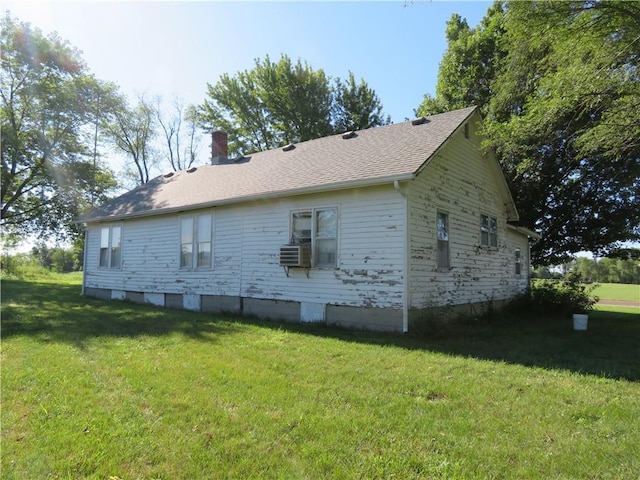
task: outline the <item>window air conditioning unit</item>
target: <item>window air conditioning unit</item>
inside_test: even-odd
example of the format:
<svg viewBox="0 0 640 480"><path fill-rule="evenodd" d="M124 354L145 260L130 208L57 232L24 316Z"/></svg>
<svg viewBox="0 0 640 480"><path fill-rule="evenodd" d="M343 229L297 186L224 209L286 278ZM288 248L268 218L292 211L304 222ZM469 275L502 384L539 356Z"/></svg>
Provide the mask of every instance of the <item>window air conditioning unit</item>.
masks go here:
<svg viewBox="0 0 640 480"><path fill-rule="evenodd" d="M290 267L295 267L310 268L311 264L311 250L310 245L287 245L280 247L280 257L279 255L280 266L289 268Z"/></svg>

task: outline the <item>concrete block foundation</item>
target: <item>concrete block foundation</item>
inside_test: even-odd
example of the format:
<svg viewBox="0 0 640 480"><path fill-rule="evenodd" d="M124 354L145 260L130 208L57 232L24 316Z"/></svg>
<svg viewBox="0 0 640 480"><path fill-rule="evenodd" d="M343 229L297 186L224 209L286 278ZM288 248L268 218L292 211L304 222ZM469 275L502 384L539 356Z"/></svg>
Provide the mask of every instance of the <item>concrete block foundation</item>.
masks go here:
<svg viewBox="0 0 640 480"><path fill-rule="evenodd" d="M228 296L202 295L201 302L201 307L203 312L216 313L223 313L242 314L242 300L240 297Z"/></svg>
<svg viewBox="0 0 640 480"><path fill-rule="evenodd" d="M340 326L348 328L382 331L402 332L402 309L376 308L302 303L294 301L193 294L157 293L125 291L96 288L84 288L85 295L105 300L120 299L137 303L212 313L229 313L238 315L253 316L264 319L284 320L290 322L314 322Z"/></svg>
<svg viewBox="0 0 640 480"><path fill-rule="evenodd" d="M249 298L244 298L242 313L245 315L250 315L266 319L280 319L291 322L300 322L300 303L292 301L276 300Z"/></svg>
<svg viewBox="0 0 640 480"><path fill-rule="evenodd" d="M394 332L402 332L403 320L403 314L402 309L357 307L334 305L327 305L326 310L326 323L332 325L339 325L347 328Z"/></svg>

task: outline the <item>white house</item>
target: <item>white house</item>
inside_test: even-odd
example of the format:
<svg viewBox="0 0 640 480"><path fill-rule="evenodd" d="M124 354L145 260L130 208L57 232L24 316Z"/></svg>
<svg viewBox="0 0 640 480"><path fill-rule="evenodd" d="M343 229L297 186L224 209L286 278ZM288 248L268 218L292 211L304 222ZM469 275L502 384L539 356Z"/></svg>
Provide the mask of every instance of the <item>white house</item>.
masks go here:
<svg viewBox="0 0 640 480"><path fill-rule="evenodd" d="M226 158L226 134L213 133L212 164L160 176L79 218L87 227L83 293L105 299L120 299L209 312L226 312L307 322L321 322L359 328L405 332L431 307L453 306L473 314L491 302L500 303L524 291L529 285L529 241L537 234L512 224L519 217L498 162L492 153L482 151L478 132L482 119L473 107L402 123L327 137L234 159Z"/></svg>

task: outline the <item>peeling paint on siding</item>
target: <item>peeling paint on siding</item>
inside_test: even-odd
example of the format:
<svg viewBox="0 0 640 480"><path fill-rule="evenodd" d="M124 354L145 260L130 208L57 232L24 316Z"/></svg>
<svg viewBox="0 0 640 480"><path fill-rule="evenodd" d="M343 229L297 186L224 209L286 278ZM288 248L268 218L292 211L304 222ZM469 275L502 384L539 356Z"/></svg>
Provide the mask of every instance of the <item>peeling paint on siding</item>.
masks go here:
<svg viewBox="0 0 640 480"><path fill-rule="evenodd" d="M528 279L516 279L512 272L516 269L511 258L514 242L507 232L505 207L501 202L497 183L486 160L481 155L478 141L468 142L461 134L450 141L440 155L432 160L430 166L411 183L409 203L410 239L410 308L479 302L510 297L527 283ZM451 268L441 272L436 268L435 257L436 240L435 223L437 209L445 210L451 219L449 241ZM480 236L480 217L482 213L494 215L499 221L499 249L490 249L479 246ZM521 251L526 251L526 241Z"/></svg>
<svg viewBox="0 0 640 480"><path fill-rule="evenodd" d="M205 271L188 271L179 269L179 215L123 221L123 268L119 271L99 270L97 266L99 247L99 225L90 226L87 241L88 256L86 275L86 287L91 288L143 291L154 293L233 296L240 297L247 295L257 299L279 299L350 306L373 306L381 308L402 308L403 229L401 221L404 210L402 199L390 185L348 191L301 196L216 208L214 217L213 268ZM291 269L288 277L279 265L279 247L289 241L289 216L291 210L325 206L339 207L339 256L337 269L310 269L308 277L303 269Z"/></svg>

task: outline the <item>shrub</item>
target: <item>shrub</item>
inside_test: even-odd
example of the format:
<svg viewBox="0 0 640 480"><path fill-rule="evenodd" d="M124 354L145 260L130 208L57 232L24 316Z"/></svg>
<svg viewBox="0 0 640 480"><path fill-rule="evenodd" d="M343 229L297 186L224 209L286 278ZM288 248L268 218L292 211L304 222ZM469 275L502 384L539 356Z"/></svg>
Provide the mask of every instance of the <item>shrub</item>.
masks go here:
<svg viewBox="0 0 640 480"><path fill-rule="evenodd" d="M67 273L76 270L75 265L74 251L60 248L56 248L51 251L51 267L55 272L60 273Z"/></svg>
<svg viewBox="0 0 640 480"><path fill-rule="evenodd" d="M599 298L592 293L596 285L587 285L579 283L574 276L566 280L533 280L529 292L511 303L511 311L538 313L552 313L565 316L575 313L582 313L590 311L597 302Z"/></svg>
<svg viewBox="0 0 640 480"><path fill-rule="evenodd" d="M1 259L1 275L3 279L15 278L16 279L33 279L46 277L50 275L50 270L42 266L37 258L35 258L32 254L16 253L11 254L7 252L3 252Z"/></svg>
<svg viewBox="0 0 640 480"><path fill-rule="evenodd" d="M2 277L4 278L17 276L17 273L19 265L18 259L13 255L11 255L6 252L2 252L0 259L0 272L2 272Z"/></svg>

